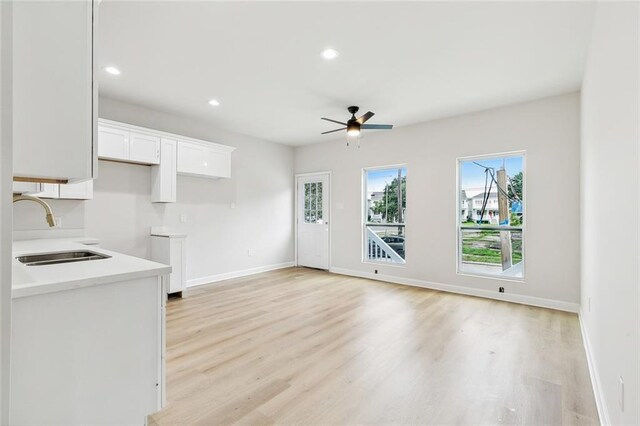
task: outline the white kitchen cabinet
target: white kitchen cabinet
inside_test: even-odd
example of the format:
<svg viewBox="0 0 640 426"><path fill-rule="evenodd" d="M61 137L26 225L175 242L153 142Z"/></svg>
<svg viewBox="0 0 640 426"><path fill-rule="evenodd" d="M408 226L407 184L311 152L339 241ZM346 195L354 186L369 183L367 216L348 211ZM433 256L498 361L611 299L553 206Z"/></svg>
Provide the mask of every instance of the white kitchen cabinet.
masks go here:
<svg viewBox="0 0 640 426"><path fill-rule="evenodd" d="M231 153L234 148L217 145L214 146L206 143L187 141L178 141L177 154L177 172L180 174L211 178L230 178L231 174Z"/></svg>
<svg viewBox="0 0 640 426"><path fill-rule="evenodd" d="M88 181L72 184L60 184L58 198L63 199L70 199L87 200L93 198L93 181L92 180Z"/></svg>
<svg viewBox="0 0 640 426"><path fill-rule="evenodd" d="M156 136L131 132L130 140L130 149L129 158L132 162L148 164L160 164L160 138Z"/></svg>
<svg viewBox="0 0 640 426"><path fill-rule="evenodd" d="M160 145L160 161L159 165L152 166L151 175L152 187L151 202L176 202L176 188L177 172L176 168L177 154L177 141L172 139L165 138L161 138Z"/></svg>
<svg viewBox="0 0 640 426"><path fill-rule="evenodd" d="M14 1L12 6L13 22L12 42L13 52L13 176L30 181L41 181L76 182L91 179L96 176L97 158L95 150L97 123L97 82L94 78L93 48L97 6L93 1L48 2Z"/></svg>
<svg viewBox="0 0 640 426"><path fill-rule="evenodd" d="M176 202L177 196L176 178L178 174L215 179L231 177L231 154L236 148L220 144L200 140L156 130L105 119L99 119L99 139L98 150L100 159L123 162L151 165L152 202Z"/></svg>
<svg viewBox="0 0 640 426"><path fill-rule="evenodd" d="M33 182L13 182L13 194L24 194L31 195L37 193L41 191L41 184Z"/></svg>
<svg viewBox="0 0 640 426"><path fill-rule="evenodd" d="M153 276L142 278L130 278L117 282L16 298L12 302L11 425L39 424L79 425L83 424L144 425L146 416L161 409L164 383L163 349L164 321L164 298L160 278ZM44 265L27 268L45 268Z"/></svg>
<svg viewBox="0 0 640 426"><path fill-rule="evenodd" d="M102 159L125 160L129 158L129 136L130 132L126 130L104 126L99 126L98 137L98 156Z"/></svg>
<svg viewBox="0 0 640 426"><path fill-rule="evenodd" d="M36 196L42 198L59 198L59 185L57 184L42 183L28 182L13 182L13 194L22 194Z"/></svg>
<svg viewBox="0 0 640 426"><path fill-rule="evenodd" d="M100 125L98 135L98 156L102 159L143 164L159 164L160 160L160 137L149 134L134 132L122 128Z"/></svg>
<svg viewBox="0 0 640 426"><path fill-rule="evenodd" d="M13 194L25 194L47 199L70 199L87 200L93 198L93 180L71 184L55 184L43 183L13 182Z"/></svg>
<svg viewBox="0 0 640 426"><path fill-rule="evenodd" d="M41 192L31 195L39 196L37 197L44 198L55 199L59 198L60 192L60 185L54 184L45 183L41 185Z"/></svg>
<svg viewBox="0 0 640 426"><path fill-rule="evenodd" d="M168 294L178 294L182 297L182 293L186 288L186 234L177 232L167 231L161 227L157 228L153 227L151 231L151 260L160 263L166 264L172 266L172 272L167 276L163 277L165 288Z"/></svg>

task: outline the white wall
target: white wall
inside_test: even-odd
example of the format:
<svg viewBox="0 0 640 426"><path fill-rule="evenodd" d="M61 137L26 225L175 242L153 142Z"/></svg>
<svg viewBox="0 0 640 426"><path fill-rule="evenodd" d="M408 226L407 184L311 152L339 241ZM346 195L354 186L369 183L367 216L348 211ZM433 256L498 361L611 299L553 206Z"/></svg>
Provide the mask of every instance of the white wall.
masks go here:
<svg viewBox="0 0 640 426"><path fill-rule="evenodd" d="M0 2L0 126L0 424L9 424L10 354L11 288L11 259L12 243L11 239L12 223L12 205L10 196L12 180L12 89L12 45L11 41L12 23L12 2Z"/></svg>
<svg viewBox="0 0 640 426"><path fill-rule="evenodd" d="M345 139L296 148L296 173L332 170L332 269L359 275L371 275L376 268L380 271L378 276L398 281L511 299L577 311L579 295L579 95L574 93L493 110L420 124L397 128L390 132L367 132L360 147L346 147ZM527 227L525 241L526 282L512 282L466 276L456 274L456 161L457 157L515 151L526 150L526 189ZM362 198L361 177L362 167L407 163L407 216L406 267L365 264L361 260L361 208ZM498 286L505 286L506 295L498 294ZM342 203L343 209L335 208Z"/></svg>
<svg viewBox="0 0 640 426"><path fill-rule="evenodd" d="M150 250L148 232L150 226L159 225L182 227L188 232L187 279L192 280L243 270L287 263L293 261L292 211L293 189L293 148L260 140L251 137L219 130L206 123L185 119L107 99L100 98L100 117L202 139L237 147L232 156L232 179L218 181L191 177L178 177L177 203L165 204L150 204L150 168L146 167L100 161L99 176L95 182L94 199L86 203L85 234L101 238L105 247L147 258ZM187 224L180 224L180 214L187 214ZM248 257L249 249L255 253Z"/></svg>
<svg viewBox="0 0 640 426"><path fill-rule="evenodd" d="M638 60L640 6L636 3L611 3L598 4L595 23L582 91L581 196L581 234L582 242L581 265L581 319L586 336L602 421L608 424L639 424L639 365L640 361L639 316L639 229L638 225L639 163L638 153L640 110L638 105L640 93ZM623 413L620 406L620 375L625 379L625 408Z"/></svg>
<svg viewBox="0 0 640 426"><path fill-rule="evenodd" d="M148 258L150 254L149 227L154 226L166 226L187 230L187 280L202 280L249 269L262 268L293 262L293 148L230 132L221 131L206 123L183 118L109 99L100 98L100 117L233 146L237 148L232 154L232 179L215 180L178 176L177 203L150 203L151 184L150 167L103 161L99 162L98 178L94 182L94 200L86 201L53 200L51 204L56 216L62 216L64 229L84 228L85 235L100 238L102 247L135 256ZM37 206L16 206L16 230L47 229ZM187 215L187 223L180 223L181 214Z"/></svg>

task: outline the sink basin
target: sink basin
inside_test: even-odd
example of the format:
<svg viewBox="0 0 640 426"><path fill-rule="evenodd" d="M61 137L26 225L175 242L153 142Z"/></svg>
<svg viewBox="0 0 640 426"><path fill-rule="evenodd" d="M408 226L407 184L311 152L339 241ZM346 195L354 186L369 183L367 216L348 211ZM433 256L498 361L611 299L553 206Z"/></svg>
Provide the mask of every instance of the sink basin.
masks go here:
<svg viewBox="0 0 640 426"><path fill-rule="evenodd" d="M38 266L65 263L103 259L110 258L110 256L86 250L81 250L75 251L49 253L32 255L28 255L17 257L18 261L28 266Z"/></svg>

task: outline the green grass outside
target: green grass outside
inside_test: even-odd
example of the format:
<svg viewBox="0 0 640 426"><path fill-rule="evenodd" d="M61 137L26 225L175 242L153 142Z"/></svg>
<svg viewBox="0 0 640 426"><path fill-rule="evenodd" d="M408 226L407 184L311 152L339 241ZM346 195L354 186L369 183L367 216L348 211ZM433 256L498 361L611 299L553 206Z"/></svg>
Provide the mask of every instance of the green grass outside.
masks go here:
<svg viewBox="0 0 640 426"><path fill-rule="evenodd" d="M495 247L495 237L499 231L483 230L472 234L464 235L462 243L463 261L501 265L501 251L499 247ZM514 265L522 260L522 243L520 239L512 239L512 261ZM490 237L494 237L493 241Z"/></svg>

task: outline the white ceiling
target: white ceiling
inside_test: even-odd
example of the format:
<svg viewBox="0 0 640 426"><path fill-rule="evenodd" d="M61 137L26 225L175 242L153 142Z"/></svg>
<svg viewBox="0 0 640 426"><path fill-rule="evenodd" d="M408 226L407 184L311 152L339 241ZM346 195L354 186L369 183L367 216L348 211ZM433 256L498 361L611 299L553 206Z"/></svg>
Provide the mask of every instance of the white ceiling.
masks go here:
<svg viewBox="0 0 640 426"><path fill-rule="evenodd" d="M360 105L361 113L371 109L377 114L369 122L404 125L577 90L581 83L594 9L592 3L507 2L297 2L137 2L103 1L100 7L98 65L115 65L123 71L119 77L100 72L100 91L102 95L185 116L204 119L221 128L285 144L300 145L337 138L336 134L323 136L318 133L335 128L334 124L321 121L322 116L346 121L348 105ZM337 59L328 63L319 54L328 45L341 52ZM209 98L217 98L222 106L214 108L208 105Z"/></svg>

